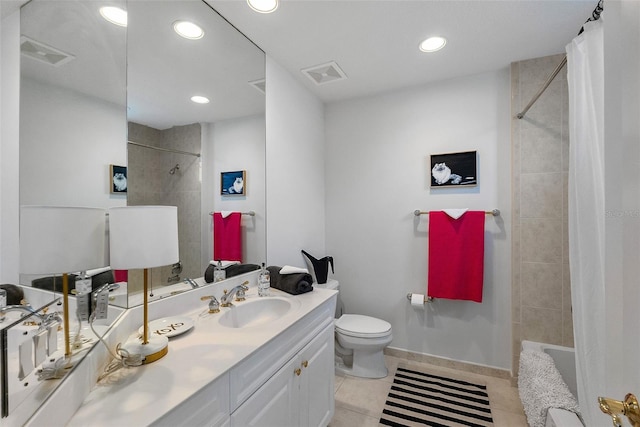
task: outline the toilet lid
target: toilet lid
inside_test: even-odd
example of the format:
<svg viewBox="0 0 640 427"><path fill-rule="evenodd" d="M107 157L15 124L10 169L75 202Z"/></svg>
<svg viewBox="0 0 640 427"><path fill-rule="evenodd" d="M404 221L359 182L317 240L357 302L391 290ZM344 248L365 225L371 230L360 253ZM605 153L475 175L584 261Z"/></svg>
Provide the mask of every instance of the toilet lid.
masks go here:
<svg viewBox="0 0 640 427"><path fill-rule="evenodd" d="M380 319L362 315L345 314L335 321L335 326L336 330L343 334L358 337L378 337L385 336L391 333L391 327L390 323Z"/></svg>

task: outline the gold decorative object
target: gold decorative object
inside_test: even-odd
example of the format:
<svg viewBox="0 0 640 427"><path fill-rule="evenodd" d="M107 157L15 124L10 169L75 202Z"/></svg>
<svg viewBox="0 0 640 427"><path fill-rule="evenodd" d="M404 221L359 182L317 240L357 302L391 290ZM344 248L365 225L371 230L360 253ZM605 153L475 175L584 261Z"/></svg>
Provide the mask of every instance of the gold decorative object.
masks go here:
<svg viewBox="0 0 640 427"><path fill-rule="evenodd" d="M633 427L640 427L640 408L636 396L630 393L625 396L625 401L620 401L609 398L602 397L598 397L599 406L602 412L611 416L614 426L619 427L623 425L620 415L625 415L629 420Z"/></svg>

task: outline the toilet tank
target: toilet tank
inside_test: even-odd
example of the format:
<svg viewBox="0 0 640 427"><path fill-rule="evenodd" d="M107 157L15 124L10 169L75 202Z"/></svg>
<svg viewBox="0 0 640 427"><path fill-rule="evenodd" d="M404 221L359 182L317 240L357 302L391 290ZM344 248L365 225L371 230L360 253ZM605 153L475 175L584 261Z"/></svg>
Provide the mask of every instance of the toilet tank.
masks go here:
<svg viewBox="0 0 640 427"><path fill-rule="evenodd" d="M339 286L340 286L338 281L334 279L328 279L326 284L322 284L314 283L313 287L317 287L327 289L335 290L339 291ZM335 317L336 319L341 317L344 311L343 305L340 297L340 293L338 291L336 306Z"/></svg>

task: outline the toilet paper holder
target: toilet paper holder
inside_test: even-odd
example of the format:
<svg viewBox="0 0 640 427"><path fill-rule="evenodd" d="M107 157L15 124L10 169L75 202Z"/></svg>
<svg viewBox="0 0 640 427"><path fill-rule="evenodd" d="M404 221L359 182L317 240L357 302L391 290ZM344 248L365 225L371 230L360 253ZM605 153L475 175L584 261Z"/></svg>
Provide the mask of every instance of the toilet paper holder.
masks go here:
<svg viewBox="0 0 640 427"><path fill-rule="evenodd" d="M429 296L425 296L424 299L424 303L429 303L433 302L434 298ZM412 293L408 293L407 296L407 298L410 302L412 299Z"/></svg>

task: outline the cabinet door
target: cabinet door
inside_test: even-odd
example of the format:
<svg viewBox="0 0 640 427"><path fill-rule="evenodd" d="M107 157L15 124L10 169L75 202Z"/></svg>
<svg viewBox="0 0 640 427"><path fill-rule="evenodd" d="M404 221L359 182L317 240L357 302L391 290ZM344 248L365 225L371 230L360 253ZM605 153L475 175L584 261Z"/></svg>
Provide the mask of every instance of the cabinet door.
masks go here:
<svg viewBox="0 0 640 427"><path fill-rule="evenodd" d="M300 426L319 427L324 427L328 425L334 413L334 328L332 323L310 342L300 353L300 366L302 370L300 377L300 396L301 400L300 411Z"/></svg>
<svg viewBox="0 0 640 427"><path fill-rule="evenodd" d="M231 416L231 427L240 427L258 426L263 427L298 427L300 399L298 391L300 361L296 355L279 370L255 393L242 404Z"/></svg>
<svg viewBox="0 0 640 427"><path fill-rule="evenodd" d="M224 374L198 392L194 394L178 406L151 425L153 427L173 427L179 425L217 427L228 427L230 418L229 411L229 374Z"/></svg>

